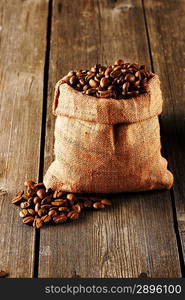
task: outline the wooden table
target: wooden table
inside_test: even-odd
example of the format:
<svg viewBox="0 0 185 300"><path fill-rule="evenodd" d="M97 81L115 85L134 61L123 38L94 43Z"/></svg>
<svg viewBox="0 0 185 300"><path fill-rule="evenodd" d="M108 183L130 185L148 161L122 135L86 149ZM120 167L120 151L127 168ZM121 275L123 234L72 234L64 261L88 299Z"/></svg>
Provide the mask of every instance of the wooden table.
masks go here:
<svg viewBox="0 0 185 300"><path fill-rule="evenodd" d="M182 277L185 273L184 266L185 244L185 141L185 100L184 96L185 68L185 45L184 41L185 23L185 0L52 0L12 0L8 1L0 0L0 7L0 126L1 139L0 144L0 269L10 272L10 277L137 277L142 273L146 273L148 277ZM11 198L16 191L21 189L25 178L41 180L53 158L54 126L55 119L51 112L54 84L71 69L88 67L98 62L105 64L112 63L117 57L145 64L152 70L160 75L164 100L163 114L160 119L163 154L169 161L169 167L175 177L175 182L171 191L157 191L132 194L124 194L113 197L114 207L109 210L85 213L82 219L75 223L58 226L47 226L37 231L23 224L18 215L18 209L11 204Z"/></svg>

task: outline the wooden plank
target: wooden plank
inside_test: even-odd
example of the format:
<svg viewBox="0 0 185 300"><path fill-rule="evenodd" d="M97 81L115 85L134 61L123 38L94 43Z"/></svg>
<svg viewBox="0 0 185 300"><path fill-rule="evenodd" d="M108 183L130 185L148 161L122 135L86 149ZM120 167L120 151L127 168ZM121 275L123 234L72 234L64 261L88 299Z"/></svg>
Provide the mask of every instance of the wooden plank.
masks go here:
<svg viewBox="0 0 185 300"><path fill-rule="evenodd" d="M126 194L113 197L114 207L106 211L85 213L83 218L75 223L52 227L41 231L39 266L39 277L137 277L141 272L145 272L148 276L157 277L181 277L176 239L173 226L173 220L170 193L167 191L155 192L148 193ZM84 0L78 1L56 0L53 4L52 31L51 45L48 104L45 161L45 172L53 158L53 146L54 118L51 114L51 106L54 86L56 81L69 70L75 68L85 68L98 62L103 63L109 63L120 57L150 65L149 55L141 0L126 1L114 1L106 0L100 1Z"/></svg>
<svg viewBox="0 0 185 300"><path fill-rule="evenodd" d="M0 37L1 41L0 46L0 92L1 96L0 105L1 134L0 153L0 258L0 268L9 272L11 277L32 277L34 268L35 231L28 227L23 225L19 217L17 207L13 207L10 200L17 190L22 189L25 178L38 178L39 164L41 126L42 116L43 86L43 79L46 43L47 12L47 1L40 0L36 1L8 1L2 0L0 3Z"/></svg>
<svg viewBox="0 0 185 300"><path fill-rule="evenodd" d="M155 71L159 73L161 77L161 82L165 105L164 106L164 112L162 116L162 124L169 161L170 167L173 171L175 178L174 187L173 189L175 198L175 202L179 232L183 249L184 259L185 261L185 203L184 199L185 189L185 183L184 179L185 169L185 157L184 155L185 143L184 139L185 133L184 121L185 117L185 91L184 87L185 77L185 56L184 43L185 21L185 1L183 0L178 1L178 6L175 0L169 1L165 0L155 1L144 1L147 22Z"/></svg>

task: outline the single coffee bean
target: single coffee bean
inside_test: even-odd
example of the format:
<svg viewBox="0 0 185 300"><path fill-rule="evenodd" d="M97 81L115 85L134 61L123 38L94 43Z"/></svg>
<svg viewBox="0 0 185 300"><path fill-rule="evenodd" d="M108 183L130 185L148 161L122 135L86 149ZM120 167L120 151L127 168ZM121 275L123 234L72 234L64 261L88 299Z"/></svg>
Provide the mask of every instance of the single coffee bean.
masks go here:
<svg viewBox="0 0 185 300"><path fill-rule="evenodd" d="M97 209L103 209L105 207L104 204L103 204L100 202L95 202L93 205L94 208Z"/></svg>
<svg viewBox="0 0 185 300"><path fill-rule="evenodd" d="M40 208L40 203L37 203L35 206L35 211L37 214Z"/></svg>
<svg viewBox="0 0 185 300"><path fill-rule="evenodd" d="M28 210L26 209L22 209L19 214L21 218L23 218L27 216L28 214Z"/></svg>
<svg viewBox="0 0 185 300"><path fill-rule="evenodd" d="M30 180L26 180L24 183L25 186L28 187L33 187L35 183L34 181Z"/></svg>
<svg viewBox="0 0 185 300"><path fill-rule="evenodd" d="M100 86L103 88L107 87L110 83L110 80L108 78L104 77L103 77L100 82Z"/></svg>
<svg viewBox="0 0 185 300"><path fill-rule="evenodd" d="M47 215L45 215L41 217L41 220L45 223L50 223L52 220L51 216Z"/></svg>
<svg viewBox="0 0 185 300"><path fill-rule="evenodd" d="M18 205L23 201L23 197L21 196L17 196L12 199L12 204Z"/></svg>
<svg viewBox="0 0 185 300"><path fill-rule="evenodd" d="M44 198L46 194L46 190L44 189L39 189L37 192L37 196L41 199L43 199Z"/></svg>
<svg viewBox="0 0 185 300"><path fill-rule="evenodd" d="M36 204L41 202L41 200L37 195L35 198L34 196L33 203L35 204L36 206Z"/></svg>
<svg viewBox="0 0 185 300"><path fill-rule="evenodd" d="M30 203L25 201L26 202L22 202L20 205L20 206L22 209L27 208L30 206Z"/></svg>
<svg viewBox="0 0 185 300"><path fill-rule="evenodd" d="M132 74L128 73L127 75L126 73L125 79L126 81L133 82L135 81L135 76Z"/></svg>
<svg viewBox="0 0 185 300"><path fill-rule="evenodd" d="M72 211L68 213L67 216L69 218L72 220L75 220L79 218L79 213L76 211Z"/></svg>
<svg viewBox="0 0 185 300"><path fill-rule="evenodd" d="M29 215L30 215L34 216L36 212L34 212L36 211L30 208L28 210Z"/></svg>
<svg viewBox="0 0 185 300"><path fill-rule="evenodd" d="M59 215L53 217L53 221L57 224L66 222L67 220L67 216L63 213Z"/></svg>
<svg viewBox="0 0 185 300"><path fill-rule="evenodd" d="M49 211L48 215L54 217L52 216L56 216L58 214L56 210L53 209Z"/></svg>
<svg viewBox="0 0 185 300"><path fill-rule="evenodd" d="M62 206L58 208L58 211L61 212L69 212L70 209L68 207L64 207Z"/></svg>
<svg viewBox="0 0 185 300"><path fill-rule="evenodd" d="M47 204L51 202L52 200L52 195L50 195L46 196L43 200L42 198L41 204Z"/></svg>
<svg viewBox="0 0 185 300"><path fill-rule="evenodd" d="M112 202L110 200L106 199L102 199L101 202L103 205L110 206L112 205Z"/></svg>
<svg viewBox="0 0 185 300"><path fill-rule="evenodd" d="M92 79L89 80L89 84L92 88L96 88L98 85L97 81L96 81Z"/></svg>
<svg viewBox="0 0 185 300"><path fill-rule="evenodd" d="M69 82L71 85L75 85L77 82L77 77L75 76L71 76L69 80Z"/></svg>
<svg viewBox="0 0 185 300"><path fill-rule="evenodd" d="M75 195L71 193L70 193L68 194L67 194L66 198L71 201L73 201L77 199L76 195Z"/></svg>
<svg viewBox="0 0 185 300"><path fill-rule="evenodd" d="M96 93L96 88L91 88L87 89L85 93L87 94L85 95L92 95Z"/></svg>
<svg viewBox="0 0 185 300"><path fill-rule="evenodd" d="M32 216L28 216L23 218L23 223L26 224L32 224L34 220L34 217Z"/></svg>
<svg viewBox="0 0 185 300"><path fill-rule="evenodd" d="M116 60L114 64L116 65L120 65L124 64L124 61L121 59L117 59L119 60Z"/></svg>
<svg viewBox="0 0 185 300"><path fill-rule="evenodd" d="M112 94L110 90L106 90L108 91L98 91L97 94L98 92L98 97L106 98L110 98Z"/></svg>

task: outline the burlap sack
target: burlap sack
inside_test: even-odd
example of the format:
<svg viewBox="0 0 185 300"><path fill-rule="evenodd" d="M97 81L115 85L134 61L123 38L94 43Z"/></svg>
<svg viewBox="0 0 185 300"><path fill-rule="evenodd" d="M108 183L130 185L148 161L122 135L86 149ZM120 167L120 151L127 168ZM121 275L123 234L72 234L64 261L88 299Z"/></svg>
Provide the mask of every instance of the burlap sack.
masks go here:
<svg viewBox="0 0 185 300"><path fill-rule="evenodd" d="M84 95L65 84L60 81L56 85L53 109L54 113L57 117L55 127L55 143L54 147L55 159L50 166L44 178L44 184L49 188L73 192L85 192L108 193L119 192L140 191L156 189L168 189L172 186L173 180L173 176L167 169L167 161L161 156L160 131L158 117L162 110L162 98L159 79L157 75L148 81L147 93L127 100L121 100L98 98Z"/></svg>

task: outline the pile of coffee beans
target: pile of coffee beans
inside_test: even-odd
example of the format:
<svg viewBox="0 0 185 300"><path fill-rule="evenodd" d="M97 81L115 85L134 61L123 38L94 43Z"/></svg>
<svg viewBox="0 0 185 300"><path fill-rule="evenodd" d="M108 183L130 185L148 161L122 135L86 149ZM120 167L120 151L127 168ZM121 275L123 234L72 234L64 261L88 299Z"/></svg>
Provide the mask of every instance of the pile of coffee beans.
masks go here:
<svg viewBox="0 0 185 300"><path fill-rule="evenodd" d="M12 203L20 206L21 209L19 214L22 219L24 224L32 225L35 228L41 228L45 224L57 224L75 220L79 219L79 216L83 209L102 209L112 204L110 200L101 197L89 195L69 193L60 191L47 190L43 183L36 183L31 180L26 180L24 184L27 188L26 192L22 191L18 192L14 198L12 199Z"/></svg>
<svg viewBox="0 0 185 300"><path fill-rule="evenodd" d="M104 66L97 64L88 70L82 70L70 71L67 75L63 77L61 82L68 84L75 89L82 92L84 94L93 96L101 98L127 99L138 95L146 92L146 85L147 81L153 77L152 73L148 71L144 65L139 66L137 63L125 63L123 60L119 59L115 61L114 65Z"/></svg>

